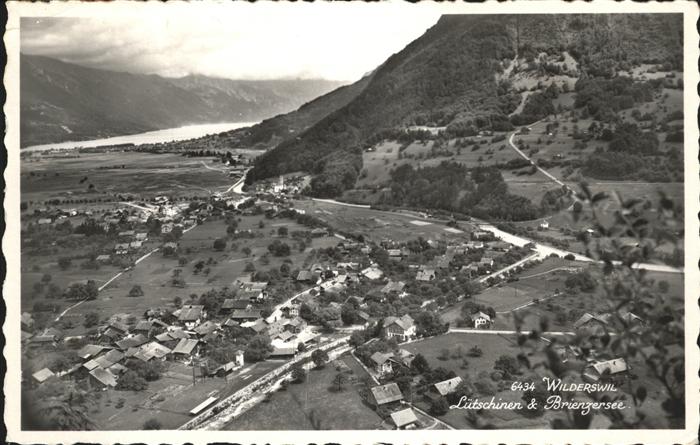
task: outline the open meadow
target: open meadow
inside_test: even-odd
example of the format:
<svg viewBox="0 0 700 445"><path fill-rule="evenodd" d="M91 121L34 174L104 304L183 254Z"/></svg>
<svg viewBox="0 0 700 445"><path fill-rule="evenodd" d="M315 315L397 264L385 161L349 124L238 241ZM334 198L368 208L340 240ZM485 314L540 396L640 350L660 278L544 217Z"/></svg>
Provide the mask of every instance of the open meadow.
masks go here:
<svg viewBox="0 0 700 445"><path fill-rule="evenodd" d="M331 363L327 363L323 369L312 369L308 371L306 381L302 383L292 383L285 389L277 390L260 403L230 422L224 429L245 431L256 430L338 430L377 429L383 420L368 406L363 402L357 391L362 385L352 367L349 376L350 382L344 385L343 391L336 391L333 387L333 380L338 372ZM343 361L348 362L353 361L352 357L345 357Z"/></svg>

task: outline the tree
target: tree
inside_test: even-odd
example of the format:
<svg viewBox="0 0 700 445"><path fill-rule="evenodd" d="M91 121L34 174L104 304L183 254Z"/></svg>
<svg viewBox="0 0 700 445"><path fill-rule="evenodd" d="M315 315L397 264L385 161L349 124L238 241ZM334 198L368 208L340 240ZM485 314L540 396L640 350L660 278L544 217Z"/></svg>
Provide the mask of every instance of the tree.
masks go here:
<svg viewBox="0 0 700 445"><path fill-rule="evenodd" d="M509 378L514 375L518 374L520 366L516 358L512 356L506 355L501 355L496 361L494 365L494 369L497 370L502 371L504 375L504 378Z"/></svg>
<svg viewBox="0 0 700 445"><path fill-rule="evenodd" d="M484 354L483 353L482 349L478 346L474 346L468 351L469 356L474 357L480 357Z"/></svg>
<svg viewBox="0 0 700 445"><path fill-rule="evenodd" d="M280 226L282 227L279 227L277 232L280 237L286 237L288 234L288 228L284 226Z"/></svg>
<svg viewBox="0 0 700 445"><path fill-rule="evenodd" d="M659 280L658 287L660 292L665 294L668 293L670 286L667 280L662 280L660 282Z"/></svg>
<svg viewBox="0 0 700 445"><path fill-rule="evenodd" d="M222 251L226 248L227 244L226 240L223 238L219 238L214 241L213 246L214 250L218 251Z"/></svg>
<svg viewBox="0 0 700 445"><path fill-rule="evenodd" d="M436 416L440 416L445 414L448 412L449 408L448 402L442 397L434 400L431 404L430 409L430 413Z"/></svg>
<svg viewBox="0 0 700 445"><path fill-rule="evenodd" d="M301 365L297 365L293 367L291 375L293 383L303 383L306 379L306 372L302 366Z"/></svg>
<svg viewBox="0 0 700 445"><path fill-rule="evenodd" d="M139 391L145 390L149 386L145 379L141 377L138 373L132 370L127 370L119 379L115 388L118 390Z"/></svg>
<svg viewBox="0 0 700 445"><path fill-rule="evenodd" d="M330 359L326 351L320 349L316 349L311 355L312 360L316 366L316 367L320 369L324 367L326 362Z"/></svg>
<svg viewBox="0 0 700 445"><path fill-rule="evenodd" d="M179 296L175 296L173 300L173 304L176 308L180 308L182 305L182 298Z"/></svg>
<svg viewBox="0 0 700 445"><path fill-rule="evenodd" d="M334 377L332 382L333 388L336 392L342 392L345 388L345 384L347 383L348 379L348 378L346 374L342 372L338 372Z"/></svg>
<svg viewBox="0 0 700 445"><path fill-rule="evenodd" d="M46 273L42 275L41 282L44 283L49 283L52 279L52 278L51 274Z"/></svg>
<svg viewBox="0 0 700 445"><path fill-rule="evenodd" d="M65 270L69 269L71 267L72 263L72 262L71 258L67 257L62 257L58 259L58 265L60 269Z"/></svg>
<svg viewBox="0 0 700 445"><path fill-rule="evenodd" d="M411 363L411 367L416 370L419 374L427 373L426 372L430 371L430 366L428 362L423 355L419 353L416 355Z"/></svg>
<svg viewBox="0 0 700 445"><path fill-rule="evenodd" d="M261 361L265 360L274 349L271 344L270 337L263 335L256 335L250 339L244 353L246 361L253 362Z"/></svg>
<svg viewBox="0 0 700 445"><path fill-rule="evenodd" d="M252 251L250 247L246 246L241 250L244 255L249 256L251 255Z"/></svg>
<svg viewBox="0 0 700 445"><path fill-rule="evenodd" d="M77 283L72 284L67 290L65 294L66 298L74 300L93 300L97 297L98 293L98 288L96 284L93 280L88 280L85 284Z"/></svg>
<svg viewBox="0 0 700 445"><path fill-rule="evenodd" d="M51 431L62 430L89 430L94 429L95 425L88 415L88 404L91 399L91 394L78 388L74 382L67 381L52 377L35 390L26 392L23 391L22 400L23 413L21 421L23 429Z"/></svg>
<svg viewBox="0 0 700 445"><path fill-rule="evenodd" d="M351 325L356 323L359 317L356 308L350 304L346 303L341 306L341 319L345 325Z"/></svg>
<svg viewBox="0 0 700 445"><path fill-rule="evenodd" d="M143 429L145 430L160 430L162 426L161 423L156 419L152 418L143 423Z"/></svg>
<svg viewBox="0 0 700 445"><path fill-rule="evenodd" d="M96 312L90 312L85 315L85 317L83 323L84 327L89 328L95 326L99 323L99 314Z"/></svg>
<svg viewBox="0 0 700 445"><path fill-rule="evenodd" d="M144 295L144 293L140 285L134 285L131 289L128 294L129 297L139 297Z"/></svg>
<svg viewBox="0 0 700 445"><path fill-rule="evenodd" d="M268 251L274 255L279 257L282 256L286 256L290 255L291 251L289 245L278 240L274 240L268 247Z"/></svg>

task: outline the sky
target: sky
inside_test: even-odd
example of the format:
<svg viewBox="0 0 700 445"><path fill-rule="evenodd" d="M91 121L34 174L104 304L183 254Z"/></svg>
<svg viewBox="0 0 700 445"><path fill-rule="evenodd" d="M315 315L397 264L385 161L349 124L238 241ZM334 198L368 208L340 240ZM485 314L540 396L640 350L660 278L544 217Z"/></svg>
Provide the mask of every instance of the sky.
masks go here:
<svg viewBox="0 0 700 445"><path fill-rule="evenodd" d="M276 3L206 4L186 10L176 7L146 10L130 2L132 7L102 12L94 7L87 16L72 16L68 10L60 17L22 18L20 32L22 53L49 56L68 62L94 68L177 77L193 74L239 79L320 78L350 82L357 80L421 35L439 19L440 13L430 8L406 7L396 3L382 4Z"/></svg>

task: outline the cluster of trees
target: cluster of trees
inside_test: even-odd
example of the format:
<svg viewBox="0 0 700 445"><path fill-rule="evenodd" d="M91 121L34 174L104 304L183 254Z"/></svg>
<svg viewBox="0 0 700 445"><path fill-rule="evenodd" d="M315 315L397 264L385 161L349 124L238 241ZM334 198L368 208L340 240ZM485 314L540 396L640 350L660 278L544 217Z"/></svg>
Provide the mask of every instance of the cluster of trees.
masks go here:
<svg viewBox="0 0 700 445"><path fill-rule="evenodd" d="M416 168L406 163L392 170L390 183L391 193L384 196L383 202L387 204L400 205L416 208L435 208L488 219L515 220L535 219L539 214L539 209L527 198L510 194L508 188L499 170L493 167L480 166L471 170L459 163L443 161L440 165Z"/></svg>
<svg viewBox="0 0 700 445"><path fill-rule="evenodd" d="M282 242L279 240L275 240L270 244L268 246L268 251L274 255L279 257L284 256L289 256L291 252L290 246L286 243Z"/></svg>
<svg viewBox="0 0 700 445"><path fill-rule="evenodd" d="M582 168L582 173L587 176L600 179L640 179L652 182L665 182L683 180L683 165L682 152L675 150L670 150L664 153L659 150L659 142L656 135L653 131L646 132L639 129L635 124L623 123L618 125L611 131L607 129L602 132L601 139L609 141L608 150L596 149L585 161Z"/></svg>
<svg viewBox="0 0 700 445"><path fill-rule="evenodd" d="M618 111L630 108L637 104L652 101L654 92L657 88L658 82L654 80L643 82L636 82L628 77L620 76L613 79L605 79L588 77L579 79L575 86L576 96L574 104L574 108L585 108L587 114L599 121L606 122L614 121Z"/></svg>
<svg viewBox="0 0 700 445"><path fill-rule="evenodd" d="M543 91L533 93L528 96L521 113L512 116L510 120L515 126L523 125L527 125L537 121L551 114L555 114L555 108L552 102L559 94L559 88L553 83Z"/></svg>

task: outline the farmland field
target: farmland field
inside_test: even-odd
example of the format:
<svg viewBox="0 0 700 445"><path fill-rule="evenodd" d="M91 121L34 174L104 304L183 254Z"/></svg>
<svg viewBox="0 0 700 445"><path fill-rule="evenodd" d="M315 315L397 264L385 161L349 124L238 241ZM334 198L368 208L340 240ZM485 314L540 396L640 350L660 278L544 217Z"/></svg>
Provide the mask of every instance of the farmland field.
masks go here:
<svg viewBox="0 0 700 445"><path fill-rule="evenodd" d="M23 201L39 202L54 199L96 199L112 197L118 194L132 194L144 197L165 194L173 196L208 196L212 193L224 191L235 182L220 166L218 159L199 157L190 158L175 154L156 154L126 151L122 152L82 153L64 155L33 157L22 161L20 183ZM94 187L89 189L90 183Z"/></svg>

